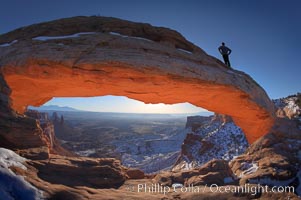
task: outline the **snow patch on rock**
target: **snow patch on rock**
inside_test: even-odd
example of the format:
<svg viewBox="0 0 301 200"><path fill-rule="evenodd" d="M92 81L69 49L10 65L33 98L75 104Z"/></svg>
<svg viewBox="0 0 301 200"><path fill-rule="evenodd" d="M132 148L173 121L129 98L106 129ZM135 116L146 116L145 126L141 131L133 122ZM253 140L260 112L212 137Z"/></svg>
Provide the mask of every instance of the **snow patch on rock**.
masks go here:
<svg viewBox="0 0 301 200"><path fill-rule="evenodd" d="M24 170L28 169L22 163L26 161L26 158L24 158L20 156L14 152L8 149L2 148L0 148L0 167L7 169L12 166L22 168Z"/></svg>
<svg viewBox="0 0 301 200"><path fill-rule="evenodd" d="M142 170L146 173L154 173L158 172L162 170L167 170L171 168L174 164L178 158L180 154L181 145L188 131L187 129L176 129L172 130L168 129L166 130L162 130L161 134L164 135L164 139L153 139L151 138L142 140L138 138L137 139L133 138L131 142L132 145L124 144L124 142L120 141L113 143L118 147L115 151L123 153L121 158L122 164L128 167L137 168ZM164 134L164 131L169 132L169 133Z"/></svg>
<svg viewBox="0 0 301 200"><path fill-rule="evenodd" d="M202 140L191 141L193 142L185 147L187 155L182 155L181 158L182 161L177 164L173 169L184 169L188 170L193 168L198 167L206 163L214 158L219 159L223 159L229 161L240 154L244 153L248 146L248 143L242 130L232 122L223 123L219 122L210 122L206 124L192 134L199 136Z"/></svg>
<svg viewBox="0 0 301 200"><path fill-rule="evenodd" d="M184 185L180 183L173 183L172 186L172 188L180 188L184 187Z"/></svg>
<svg viewBox="0 0 301 200"><path fill-rule="evenodd" d="M119 36L125 38L131 38L135 39L142 40L150 42L155 42L151 40L146 38L140 37L129 36L125 35L115 32L110 32L108 33L115 36Z"/></svg>
<svg viewBox="0 0 301 200"><path fill-rule="evenodd" d="M96 153L96 149L87 149L89 150L77 151L75 153L81 156L87 157L91 155L92 154Z"/></svg>
<svg viewBox="0 0 301 200"><path fill-rule="evenodd" d="M185 53L190 54L194 54L190 51L189 51L179 48L176 49L178 50Z"/></svg>
<svg viewBox="0 0 301 200"><path fill-rule="evenodd" d="M62 39L73 38L83 36L81 35L85 35L96 34L98 32L79 32L81 33L71 34L73 35L59 36L37 36L39 37L32 38L32 40L47 41L47 40Z"/></svg>
<svg viewBox="0 0 301 200"><path fill-rule="evenodd" d="M24 177L15 174L9 167L18 167L24 170L28 169L23 164L26 160L26 159L18 155L14 152L10 150L4 148L0 148L0 199L11 200L16 200L14 199L23 200L38 200L43 199L43 192L34 187L24 179Z"/></svg>
<svg viewBox="0 0 301 200"><path fill-rule="evenodd" d="M300 93L296 93L298 94L293 95L283 98L273 100L274 105L278 108L277 114L281 116L279 117L283 117L283 112L285 116L291 119L294 118L296 118L300 120L301 116L301 109L299 105L301 105L297 103L301 101L301 95Z"/></svg>
<svg viewBox="0 0 301 200"><path fill-rule="evenodd" d="M0 45L0 47L6 47L10 46L15 43L19 41L17 40L15 40L9 43L5 43Z"/></svg>
<svg viewBox="0 0 301 200"><path fill-rule="evenodd" d="M243 162L242 164L241 162L241 169L243 170L239 176L239 178L241 178L245 176L246 175L248 175L254 173L258 170L258 166L257 164L253 162L251 163L247 162Z"/></svg>

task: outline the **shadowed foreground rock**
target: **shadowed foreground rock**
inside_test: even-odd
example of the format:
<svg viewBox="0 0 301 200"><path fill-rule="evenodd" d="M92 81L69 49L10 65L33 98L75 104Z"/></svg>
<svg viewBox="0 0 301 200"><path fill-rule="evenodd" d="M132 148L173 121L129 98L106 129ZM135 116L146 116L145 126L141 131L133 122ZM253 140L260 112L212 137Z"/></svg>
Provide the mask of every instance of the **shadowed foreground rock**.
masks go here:
<svg viewBox="0 0 301 200"><path fill-rule="evenodd" d="M84 186L92 188L119 188L124 182L126 179L125 167L121 166L120 161L113 159L99 159L79 158L69 157L68 159L58 156L54 156L49 163L45 162L34 161L30 164L39 171L37 174L39 178L53 184L60 184L72 187L79 186Z"/></svg>
<svg viewBox="0 0 301 200"><path fill-rule="evenodd" d="M172 186L172 184L180 183L186 186L193 185L195 186L202 185L210 184L225 185L225 184L224 180L228 180L230 181L225 183L233 182L234 178L234 176L229 166L227 161L213 159L215 160L210 161L202 166L201 167L190 170L186 170L175 172L167 172L158 174L154 179L154 181L163 185Z"/></svg>
<svg viewBox="0 0 301 200"><path fill-rule="evenodd" d="M296 122L286 119L278 119L275 126L275 131L262 137L250 146L246 153L239 156L230 162L230 166L232 170L240 179L240 184L242 185L246 183L258 183L270 185L292 185L296 182L296 186L300 184L301 178L299 174L299 181L298 178L298 172L301 173L301 161L300 157L301 151L301 131Z"/></svg>
<svg viewBox="0 0 301 200"><path fill-rule="evenodd" d="M126 178L125 174L128 169L122 167L118 161L114 159L75 158L70 157L66 158L61 156L54 156L50 163L46 161L27 161L26 165L28 169L24 170L16 167L11 169L16 173L24 176L27 181L44 192L44 197L48 199L63 200L68 199L85 200L94 199L98 200L117 199L124 199L128 200L139 199L211 199L251 199L255 198L260 199L284 199L288 197L293 200L298 199L296 195L292 193L263 193L253 194L249 192L245 193L242 192L238 193L232 192L226 193L222 193L214 191L200 183L197 187L199 188L199 192L188 191L183 193L178 187L175 192L171 190L167 193L151 191L142 189L138 191L138 185L151 188L156 182L157 178L166 176L166 172L157 176L154 180L148 179L142 179L130 180ZM196 177L200 178L207 177L200 174L208 175L215 171L217 176L211 177L214 179L218 177L222 179L232 174L228 166L224 161L218 160L213 160L202 167L189 171L172 175L176 183L180 183L184 176L190 179ZM220 186L220 191L225 191L226 187L234 189L237 185L233 183L229 186ZM104 179L107 179L105 186ZM218 185L228 185L222 183ZM190 186L186 185L187 189Z"/></svg>

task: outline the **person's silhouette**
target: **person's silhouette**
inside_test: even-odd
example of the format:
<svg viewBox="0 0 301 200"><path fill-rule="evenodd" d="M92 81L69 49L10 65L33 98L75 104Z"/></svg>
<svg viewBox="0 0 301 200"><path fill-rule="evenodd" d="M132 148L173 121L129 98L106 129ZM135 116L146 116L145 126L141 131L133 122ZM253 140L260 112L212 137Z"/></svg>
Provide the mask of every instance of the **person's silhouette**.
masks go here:
<svg viewBox="0 0 301 200"><path fill-rule="evenodd" d="M229 59L229 55L231 54L232 50L226 46L225 47L225 43L223 41L222 44L218 49L222 56L223 56L224 62L228 67L232 67L231 66Z"/></svg>

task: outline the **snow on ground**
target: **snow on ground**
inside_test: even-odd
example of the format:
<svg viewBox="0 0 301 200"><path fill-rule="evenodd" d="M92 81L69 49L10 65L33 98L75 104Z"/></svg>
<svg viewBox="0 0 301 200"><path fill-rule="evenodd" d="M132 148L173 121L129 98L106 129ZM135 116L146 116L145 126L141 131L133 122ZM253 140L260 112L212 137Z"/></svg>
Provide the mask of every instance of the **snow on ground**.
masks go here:
<svg viewBox="0 0 301 200"><path fill-rule="evenodd" d="M193 134L198 135L203 139L200 141L196 141L192 144L191 144L187 150L188 154L192 155L192 160L187 157L189 156L182 156L182 162L174 169L181 168L189 169L191 168L200 166L213 159L214 158L219 159L223 159L229 161L235 156L239 155L245 152L245 151L248 146L248 144L244 134L241 129L232 122L225 123L217 122L209 122L204 126Z"/></svg>
<svg viewBox="0 0 301 200"><path fill-rule="evenodd" d="M109 34L122 37L125 38L131 38L141 40L152 42L155 42L151 40L146 38L140 37L129 36L125 35L115 32L109 32Z"/></svg>
<svg viewBox="0 0 301 200"><path fill-rule="evenodd" d="M231 74L235 74L237 77L237 75L243 77L244 75L244 73L240 71L232 70L234 69L230 69L226 71L228 72L227 73Z"/></svg>
<svg viewBox="0 0 301 200"><path fill-rule="evenodd" d="M174 130L168 129L164 130L160 130L164 139L140 138L134 138L126 143L122 142L114 143L114 145L118 147L115 151L122 153L122 157L121 158L122 164L129 167L138 168L142 170L146 173L154 173L162 170L166 170L171 168L179 157L180 153L181 146L186 135L189 130L185 129L180 129L175 128Z"/></svg>
<svg viewBox="0 0 301 200"><path fill-rule="evenodd" d="M92 154L96 153L96 149L87 149L89 150L77 151L75 153L81 156L87 157Z"/></svg>
<svg viewBox="0 0 301 200"><path fill-rule="evenodd" d="M185 53L192 54L192 53L193 52L189 51L179 48L176 49L178 50Z"/></svg>
<svg viewBox="0 0 301 200"><path fill-rule="evenodd" d="M6 47L10 46L15 43L19 41L17 40L15 40L9 43L1 44L0 47Z"/></svg>
<svg viewBox="0 0 301 200"><path fill-rule="evenodd" d="M150 174L159 172L163 170L167 170L171 168L176 161L180 154L180 151L175 151L177 152L173 152L165 154L154 154L150 156L144 156L141 158L139 158L134 155L125 154L122 156L123 164L129 167L138 168L142 170L146 173Z"/></svg>
<svg viewBox="0 0 301 200"><path fill-rule="evenodd" d="M11 170L8 168L13 166L21 168L24 170L28 169L23 164L26 160L26 159L18 155L14 152L10 150L4 148L0 148L0 199L11 200L36 200L43 199L43 195L41 191L34 187L24 179L24 177L17 175Z"/></svg>
<svg viewBox="0 0 301 200"><path fill-rule="evenodd" d="M285 111L286 112L290 113L290 115L298 118L298 116L301 117L301 108L299 107L297 102L301 100L300 97L300 93L295 94L297 95L292 95L285 98L282 98L273 100L273 102L276 107L281 109Z"/></svg>
<svg viewBox="0 0 301 200"><path fill-rule="evenodd" d="M18 167L23 169L24 170L28 169L22 163L26 161L26 159L18 155L14 152L8 149L2 148L0 148L0 166L7 169L12 166Z"/></svg>
<svg viewBox="0 0 301 200"><path fill-rule="evenodd" d="M184 161L179 164L172 169L174 169L189 170L197 167L200 166L197 161L189 161L189 160L185 155L183 159Z"/></svg>
<svg viewBox="0 0 301 200"><path fill-rule="evenodd" d="M248 175L254 173L258 170L258 166L257 164L252 162L252 163L247 162L243 162L242 164L241 162L241 169L243 170L239 176L241 178L245 176L246 175Z"/></svg>
<svg viewBox="0 0 301 200"><path fill-rule="evenodd" d="M173 183L172 186L172 188L180 188L184 187L184 185L180 183Z"/></svg>
<svg viewBox="0 0 301 200"><path fill-rule="evenodd" d="M72 38L79 37L83 35L97 34L96 33L98 32L79 32L81 33L71 34L73 35L59 36L40 36L33 38L32 39L32 40L47 41L47 40L60 39Z"/></svg>
<svg viewBox="0 0 301 200"><path fill-rule="evenodd" d="M49 40L60 39L74 38L79 37L83 35L97 34L97 32L81 32L76 34L61 36L39 36L31 39L34 40L45 41ZM150 42L155 42L151 40L146 38L140 37L129 36L120 34L121 33L113 32L109 32L109 34L125 38L130 38L135 39L142 40ZM8 44L8 43L0 45L0 47L3 47L8 46L16 42L17 41L13 41L13 42ZM191 54L191 52L183 50L181 51L184 51Z"/></svg>
<svg viewBox="0 0 301 200"><path fill-rule="evenodd" d="M289 109L292 110L293 113L297 113L299 109L300 110L299 106L296 104L296 98L293 98L286 100L287 105L285 106Z"/></svg>

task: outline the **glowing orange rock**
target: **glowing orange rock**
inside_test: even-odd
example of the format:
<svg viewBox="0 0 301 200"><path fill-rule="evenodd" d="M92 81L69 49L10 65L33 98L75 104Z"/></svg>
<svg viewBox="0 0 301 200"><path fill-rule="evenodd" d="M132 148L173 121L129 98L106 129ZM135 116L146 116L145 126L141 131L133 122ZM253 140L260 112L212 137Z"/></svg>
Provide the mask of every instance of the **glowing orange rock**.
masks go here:
<svg viewBox="0 0 301 200"><path fill-rule="evenodd" d="M54 97L85 97L109 95L125 96L148 103L162 103L171 104L183 102L188 102L215 112L232 116L234 122L242 128L246 135L249 142L251 143L264 134L268 133L274 122L274 107L264 90L249 76L245 73L227 68L224 64L189 42L178 33L169 29L154 27L147 24L135 23L112 18L96 17L76 17L40 24L34 25L5 34L0 37L0 64L3 75L12 92L10 96L13 109L22 113L28 105L39 106ZM38 36L46 36L49 38L42 38ZM86 34L77 34L81 32L86 32ZM54 38L49 36L60 36Z"/></svg>

